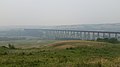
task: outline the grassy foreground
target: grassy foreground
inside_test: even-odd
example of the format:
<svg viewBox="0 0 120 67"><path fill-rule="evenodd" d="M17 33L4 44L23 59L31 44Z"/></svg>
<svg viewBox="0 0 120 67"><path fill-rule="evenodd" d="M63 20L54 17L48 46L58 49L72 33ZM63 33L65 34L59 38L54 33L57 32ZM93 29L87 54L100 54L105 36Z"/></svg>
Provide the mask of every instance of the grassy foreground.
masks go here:
<svg viewBox="0 0 120 67"><path fill-rule="evenodd" d="M53 43L53 42L50 44L47 43L47 45L39 48L28 48L24 49L20 48L15 49L11 49L4 47L0 47L0 67L120 67L120 44L113 44L101 42L88 41L84 41L75 40L71 41L61 41Z"/></svg>

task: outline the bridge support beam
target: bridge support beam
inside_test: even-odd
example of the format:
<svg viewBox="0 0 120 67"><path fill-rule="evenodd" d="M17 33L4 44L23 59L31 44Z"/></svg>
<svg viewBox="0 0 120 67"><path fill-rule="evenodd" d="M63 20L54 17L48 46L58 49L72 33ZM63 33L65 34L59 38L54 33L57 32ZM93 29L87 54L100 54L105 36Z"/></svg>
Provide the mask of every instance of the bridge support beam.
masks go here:
<svg viewBox="0 0 120 67"><path fill-rule="evenodd" d="M75 39L88 40L95 40L97 38L109 38L113 37L118 39L120 35L120 32L111 32L97 31L83 31L69 30L50 30L46 29L48 30L36 30L36 32L34 30L35 33L38 32L40 33L39 36L42 38L42 36L44 40L45 38L48 39ZM40 36L40 34L41 34L43 35ZM30 32L30 30L27 31ZM32 32L33 34L33 31Z"/></svg>

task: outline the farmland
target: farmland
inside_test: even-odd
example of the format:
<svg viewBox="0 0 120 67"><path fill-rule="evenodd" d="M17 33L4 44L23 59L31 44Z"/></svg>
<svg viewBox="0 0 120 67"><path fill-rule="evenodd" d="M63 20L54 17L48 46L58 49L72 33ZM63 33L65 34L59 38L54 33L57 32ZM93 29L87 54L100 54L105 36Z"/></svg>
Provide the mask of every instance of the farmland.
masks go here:
<svg viewBox="0 0 120 67"><path fill-rule="evenodd" d="M29 40L25 41L23 40L19 40L17 41L1 41L0 44L0 66L3 67L120 67L120 44L115 44L103 42L90 41L72 40L60 41L62 40L44 40L46 41L38 40ZM13 44L15 47L15 49L10 49L8 46L8 44Z"/></svg>

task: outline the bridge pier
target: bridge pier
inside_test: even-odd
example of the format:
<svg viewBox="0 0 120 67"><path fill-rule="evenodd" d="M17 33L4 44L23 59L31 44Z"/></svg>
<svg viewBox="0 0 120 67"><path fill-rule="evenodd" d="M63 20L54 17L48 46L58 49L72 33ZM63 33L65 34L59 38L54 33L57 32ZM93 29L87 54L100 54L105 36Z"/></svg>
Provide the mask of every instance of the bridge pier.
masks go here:
<svg viewBox="0 0 120 67"><path fill-rule="evenodd" d="M115 33L115 37L117 40L117 33Z"/></svg>
<svg viewBox="0 0 120 67"><path fill-rule="evenodd" d="M88 32L87 40L90 40L90 32Z"/></svg>
<svg viewBox="0 0 120 67"><path fill-rule="evenodd" d="M105 33L103 33L103 38L105 38Z"/></svg>
<svg viewBox="0 0 120 67"><path fill-rule="evenodd" d="M83 39L86 40L86 32L83 33L84 35Z"/></svg>
<svg viewBox="0 0 120 67"><path fill-rule="evenodd" d="M109 37L108 36L109 40L111 37L111 33L108 33Z"/></svg>
<svg viewBox="0 0 120 67"><path fill-rule="evenodd" d="M95 40L95 34L96 33L92 32L93 33L92 40Z"/></svg>
<svg viewBox="0 0 120 67"><path fill-rule="evenodd" d="M82 32L78 32L80 33L80 40L82 40Z"/></svg>
<svg viewBox="0 0 120 67"><path fill-rule="evenodd" d="M97 36L97 38L100 38L100 33L98 31Z"/></svg>

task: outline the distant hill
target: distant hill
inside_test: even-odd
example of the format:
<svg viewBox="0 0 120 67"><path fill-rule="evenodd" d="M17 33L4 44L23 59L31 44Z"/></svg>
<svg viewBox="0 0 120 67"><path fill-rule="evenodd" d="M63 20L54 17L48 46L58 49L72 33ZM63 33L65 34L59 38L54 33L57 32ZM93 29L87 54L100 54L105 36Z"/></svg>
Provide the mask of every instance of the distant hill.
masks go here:
<svg viewBox="0 0 120 67"><path fill-rule="evenodd" d="M120 23L115 23L111 24L86 24L72 25L66 25L52 26L41 26L37 25L35 26L29 25L31 26L27 25L29 26L7 26L3 27L5 26L0 27L0 30L3 30L1 31L6 30L10 30L8 29L13 30L17 30L30 29L60 29L73 30L80 30L93 31L113 31L118 32L119 31L120 33Z"/></svg>
<svg viewBox="0 0 120 67"><path fill-rule="evenodd" d="M21 37L26 37L29 35L35 36L38 37L37 35L41 36L42 35L38 32L39 33L35 32L32 32L30 33L24 30L25 29L52 29L67 30L73 30L88 31L105 31L116 32L120 32L120 23L116 23L112 24L89 24L75 25L68 25L54 26L12 26L6 27L8 26L4 27L0 27L0 37L2 37L2 39L6 39L6 37L11 37L9 39L13 38L11 39L13 39L14 36L15 38L19 36L20 36L20 38L17 39L21 39Z"/></svg>
<svg viewBox="0 0 120 67"><path fill-rule="evenodd" d="M117 23L113 24L90 24L76 25L71 25L57 26L53 27L53 29L63 29L76 30L81 30L94 31L109 31L120 32L120 23Z"/></svg>

